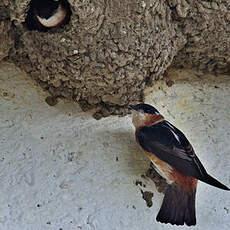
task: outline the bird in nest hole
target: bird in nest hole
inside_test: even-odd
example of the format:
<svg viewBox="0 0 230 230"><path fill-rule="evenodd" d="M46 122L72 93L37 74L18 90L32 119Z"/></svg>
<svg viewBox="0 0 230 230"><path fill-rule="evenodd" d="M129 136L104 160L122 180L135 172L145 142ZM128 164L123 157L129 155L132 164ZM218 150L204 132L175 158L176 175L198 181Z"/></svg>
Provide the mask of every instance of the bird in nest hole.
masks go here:
<svg viewBox="0 0 230 230"><path fill-rule="evenodd" d="M69 3L65 0L31 0L29 8L25 22L29 30L36 30L45 32L52 28L60 27L69 23L71 15L71 11Z"/></svg>

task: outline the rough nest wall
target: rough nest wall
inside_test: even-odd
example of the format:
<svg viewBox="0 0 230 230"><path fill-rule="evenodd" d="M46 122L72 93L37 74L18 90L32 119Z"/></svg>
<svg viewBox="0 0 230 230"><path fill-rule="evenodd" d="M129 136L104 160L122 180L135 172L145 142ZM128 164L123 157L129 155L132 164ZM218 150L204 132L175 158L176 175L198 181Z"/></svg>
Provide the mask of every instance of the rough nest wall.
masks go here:
<svg viewBox="0 0 230 230"><path fill-rule="evenodd" d="M15 46L9 54L11 59L22 66L27 72L55 97L67 97L79 102L84 110L95 107L97 108L95 115L96 119L111 114L121 114L127 111L123 109L130 103L142 100L142 93L146 83L159 79L171 64L187 67L194 66L212 71L217 68L223 72L229 70L230 32L229 14L230 6L228 0L205 1L199 0L195 1L191 0L145 0L69 0L72 12L70 23L63 28L53 29L45 33L36 31L30 31L23 25L30 0L5 1L5 6L10 9L10 18L13 23L12 30L16 37Z"/></svg>
<svg viewBox="0 0 230 230"><path fill-rule="evenodd" d="M175 1L168 1L174 10L175 11L181 11L181 16L185 15L183 19L179 17L179 14L175 13L173 18L178 21L178 24L181 29L183 34L186 35L187 41L185 46L174 59L174 63L176 66L180 66L188 68L192 68L194 67L211 72L225 73L230 71L230 0L203 0L201 1L188 0L182 1L185 5L182 7L176 6Z"/></svg>
<svg viewBox="0 0 230 230"><path fill-rule="evenodd" d="M9 9L6 8L7 2L1 1L0 4L0 60L8 56L9 50L13 47L14 43L14 40L12 34L10 33L11 25L10 18L10 14Z"/></svg>

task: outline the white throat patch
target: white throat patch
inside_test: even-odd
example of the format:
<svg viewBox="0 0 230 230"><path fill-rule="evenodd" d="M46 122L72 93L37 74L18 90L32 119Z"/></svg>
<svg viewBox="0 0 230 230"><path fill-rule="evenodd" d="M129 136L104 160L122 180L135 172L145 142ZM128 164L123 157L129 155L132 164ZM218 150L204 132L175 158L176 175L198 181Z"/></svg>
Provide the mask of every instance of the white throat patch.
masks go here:
<svg viewBox="0 0 230 230"><path fill-rule="evenodd" d="M145 114L141 112L133 111L132 112L132 121L135 127L137 128L142 124L145 119Z"/></svg>

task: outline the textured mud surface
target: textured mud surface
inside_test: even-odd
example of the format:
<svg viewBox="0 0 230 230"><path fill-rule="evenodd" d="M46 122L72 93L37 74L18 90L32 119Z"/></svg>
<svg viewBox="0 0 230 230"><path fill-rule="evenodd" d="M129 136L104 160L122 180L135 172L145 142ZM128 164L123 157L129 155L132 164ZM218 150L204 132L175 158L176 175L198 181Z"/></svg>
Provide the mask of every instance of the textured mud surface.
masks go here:
<svg viewBox="0 0 230 230"><path fill-rule="evenodd" d="M8 54L9 50L13 47L14 42L9 32L11 23L7 20L2 20L4 21L0 21L0 60L1 60L9 55Z"/></svg>
<svg viewBox="0 0 230 230"><path fill-rule="evenodd" d="M7 1L0 1L0 61L4 58L8 56L9 50L13 47L14 43L14 39L13 35L10 31L11 27L10 16L10 12L8 8L5 6L8 4Z"/></svg>
<svg viewBox="0 0 230 230"><path fill-rule="evenodd" d="M151 207L153 204L152 200L153 196L153 193L148 191L142 191L141 189L142 197L146 202L147 207Z"/></svg>
<svg viewBox="0 0 230 230"><path fill-rule="evenodd" d="M224 72L229 71L230 61L230 2L222 0L210 1L194 0L145 0L129 0L125 1L121 0L69 0L72 13L70 23L63 28L52 29L47 32L29 31L24 24L30 0L9 1L5 0L0 6L0 12L8 12L4 18L9 17L12 22L11 31L16 36L14 49L9 52L10 59L27 71L42 87L50 92L52 96L70 98L79 103L83 110L97 107L95 117L98 118L112 114L123 114L127 112L124 108L131 102L143 101L143 91L147 84L161 78L168 67L172 64L185 67L195 67L211 71Z"/></svg>
<svg viewBox="0 0 230 230"><path fill-rule="evenodd" d="M175 13L175 18L178 22L178 24L186 38L187 42L183 49L178 54L174 60L174 63L179 66L190 68L195 67L205 71L222 73L230 71L230 57L229 53L230 49L230 0L201 0L203 1L186 0L183 8L176 6L176 11L179 12L184 10L185 16L183 19L178 17L179 15ZM177 1L167 1L172 3Z"/></svg>

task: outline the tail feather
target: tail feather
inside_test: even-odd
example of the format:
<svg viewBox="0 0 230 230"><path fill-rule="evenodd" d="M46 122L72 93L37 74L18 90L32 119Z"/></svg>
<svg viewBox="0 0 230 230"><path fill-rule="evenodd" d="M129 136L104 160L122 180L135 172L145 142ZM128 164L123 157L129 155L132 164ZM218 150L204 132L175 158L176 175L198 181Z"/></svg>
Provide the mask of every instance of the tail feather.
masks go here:
<svg viewBox="0 0 230 230"><path fill-rule="evenodd" d="M217 180L208 174L206 174L204 178L200 179L202 181L218 188L225 190L230 190L230 188L229 188L223 184L221 183Z"/></svg>
<svg viewBox="0 0 230 230"><path fill-rule="evenodd" d="M175 183L168 185L168 188L165 194L162 205L156 219L158 222L165 223L169 223L179 225L184 225L184 223L188 225L188 226L195 225L196 225L195 203L196 186L193 190L189 191L186 191L179 185Z"/></svg>
<svg viewBox="0 0 230 230"><path fill-rule="evenodd" d="M196 187L189 193L188 197L188 201L187 208L185 213L185 217L186 223L188 226L195 225L196 223L196 219L195 204L196 188Z"/></svg>

